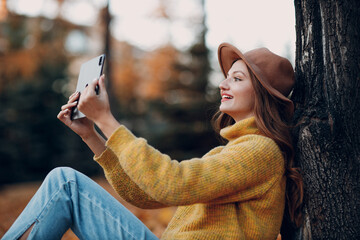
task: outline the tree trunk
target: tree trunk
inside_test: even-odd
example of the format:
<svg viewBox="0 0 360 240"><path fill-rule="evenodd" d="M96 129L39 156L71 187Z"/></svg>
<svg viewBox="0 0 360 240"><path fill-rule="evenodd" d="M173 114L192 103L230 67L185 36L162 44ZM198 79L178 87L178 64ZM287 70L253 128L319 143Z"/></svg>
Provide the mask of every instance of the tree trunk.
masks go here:
<svg viewBox="0 0 360 240"><path fill-rule="evenodd" d="M111 51L110 53L111 47L111 34L110 30L111 16L109 10L109 0L108 1L106 6L103 10L103 15L104 33L105 31L104 38L104 51L106 55L107 59L107 63L105 67L105 73L108 79L111 80ZM112 89L110 83L111 85L111 81L109 81L108 84L109 89Z"/></svg>
<svg viewBox="0 0 360 240"><path fill-rule="evenodd" d="M296 24L296 64L295 68L297 81L292 98L296 104L295 121L295 138L296 160L303 173L305 194L304 205L305 222L295 239L360 239L360 106L360 96L359 92L360 80L360 0L343 1L327 0L295 0Z"/></svg>
<svg viewBox="0 0 360 240"><path fill-rule="evenodd" d="M106 82L110 105L113 111L113 114L117 115L118 109L118 101L113 87L114 83L113 81L114 81L112 74L112 38L110 26L111 25L112 17L110 13L110 0L107 0L107 4L103 10L102 11L102 20L104 28L104 52L106 55L106 62L104 72L106 76Z"/></svg>

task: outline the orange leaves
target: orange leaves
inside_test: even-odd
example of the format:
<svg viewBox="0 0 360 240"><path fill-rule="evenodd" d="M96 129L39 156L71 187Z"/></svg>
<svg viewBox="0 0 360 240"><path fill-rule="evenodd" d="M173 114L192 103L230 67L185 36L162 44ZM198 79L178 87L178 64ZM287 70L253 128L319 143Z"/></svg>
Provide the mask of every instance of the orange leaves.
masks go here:
<svg viewBox="0 0 360 240"><path fill-rule="evenodd" d="M170 81L174 75L174 71L173 66L176 60L177 56L177 51L171 46L166 46L148 54L144 59L145 75L146 78L141 83L141 94L144 98L151 99L157 99L163 97L167 86L166 83Z"/></svg>
<svg viewBox="0 0 360 240"><path fill-rule="evenodd" d="M2 67L0 69L0 75L5 77L7 79L11 79L19 77L26 79L31 78L37 70L39 65L38 60L39 60L36 56L34 52L30 50L21 50L23 51L12 52L7 54L5 59L4 55L1 58Z"/></svg>
<svg viewBox="0 0 360 240"><path fill-rule="evenodd" d="M128 101L135 98L140 98L144 100L153 99L158 99L164 97L164 92L167 88L167 82L174 77L176 73L173 68L173 65L177 58L178 51L173 46L166 46L155 50L151 52L144 52L129 45L119 45L115 47L119 53L113 57L113 84L115 88L116 95L120 98L120 101Z"/></svg>

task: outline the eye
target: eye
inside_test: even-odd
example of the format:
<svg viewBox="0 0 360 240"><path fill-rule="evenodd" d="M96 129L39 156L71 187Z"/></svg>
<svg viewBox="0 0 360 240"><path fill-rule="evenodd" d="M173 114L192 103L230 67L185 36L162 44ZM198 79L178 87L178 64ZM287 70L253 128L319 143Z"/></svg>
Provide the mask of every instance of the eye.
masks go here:
<svg viewBox="0 0 360 240"><path fill-rule="evenodd" d="M243 80L237 77L234 77L234 80L237 81L241 81Z"/></svg>

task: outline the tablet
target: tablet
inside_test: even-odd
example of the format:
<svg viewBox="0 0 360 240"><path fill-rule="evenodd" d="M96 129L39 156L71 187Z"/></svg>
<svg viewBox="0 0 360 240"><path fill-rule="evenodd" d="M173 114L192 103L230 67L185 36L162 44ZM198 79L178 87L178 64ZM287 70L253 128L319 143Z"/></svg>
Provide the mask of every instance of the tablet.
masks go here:
<svg viewBox="0 0 360 240"><path fill-rule="evenodd" d="M105 54L96 57L82 64L81 66L77 84L76 91L82 92L94 79L98 79L102 74L105 61ZM86 117L84 114L79 111L77 107L74 107L72 111L71 118L72 120L81 118ZM98 93L98 87L94 90Z"/></svg>

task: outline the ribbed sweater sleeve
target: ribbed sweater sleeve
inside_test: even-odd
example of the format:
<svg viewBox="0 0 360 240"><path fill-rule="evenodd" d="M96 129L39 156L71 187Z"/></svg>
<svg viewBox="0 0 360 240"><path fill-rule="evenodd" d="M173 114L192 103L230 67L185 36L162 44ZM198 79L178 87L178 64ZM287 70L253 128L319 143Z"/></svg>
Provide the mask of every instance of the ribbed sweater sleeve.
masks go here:
<svg viewBox="0 0 360 240"><path fill-rule="evenodd" d="M96 161L103 167L106 178L110 184L121 197L128 202L140 208L146 208L151 209L167 207L167 206L156 201L148 195L134 183L124 171L121 166L116 155L112 151L112 150L108 148L99 156L94 158L95 162Z"/></svg>
<svg viewBox="0 0 360 240"><path fill-rule="evenodd" d="M235 141L212 154L207 155L202 158L195 158L180 162L173 160L167 155L161 153L149 145L145 139L135 137L126 127L120 126L107 141L106 146L117 156L110 160L106 158L98 162L104 167L105 171L112 171L107 173L115 188L119 188L125 178L131 178L127 181L135 186L138 190L142 190L144 196L148 196L156 202L168 206L177 206L198 203L224 203L236 201L243 201L261 196L283 175L283 159L280 151L275 142L268 138L259 135L251 134L240 137Z"/></svg>

